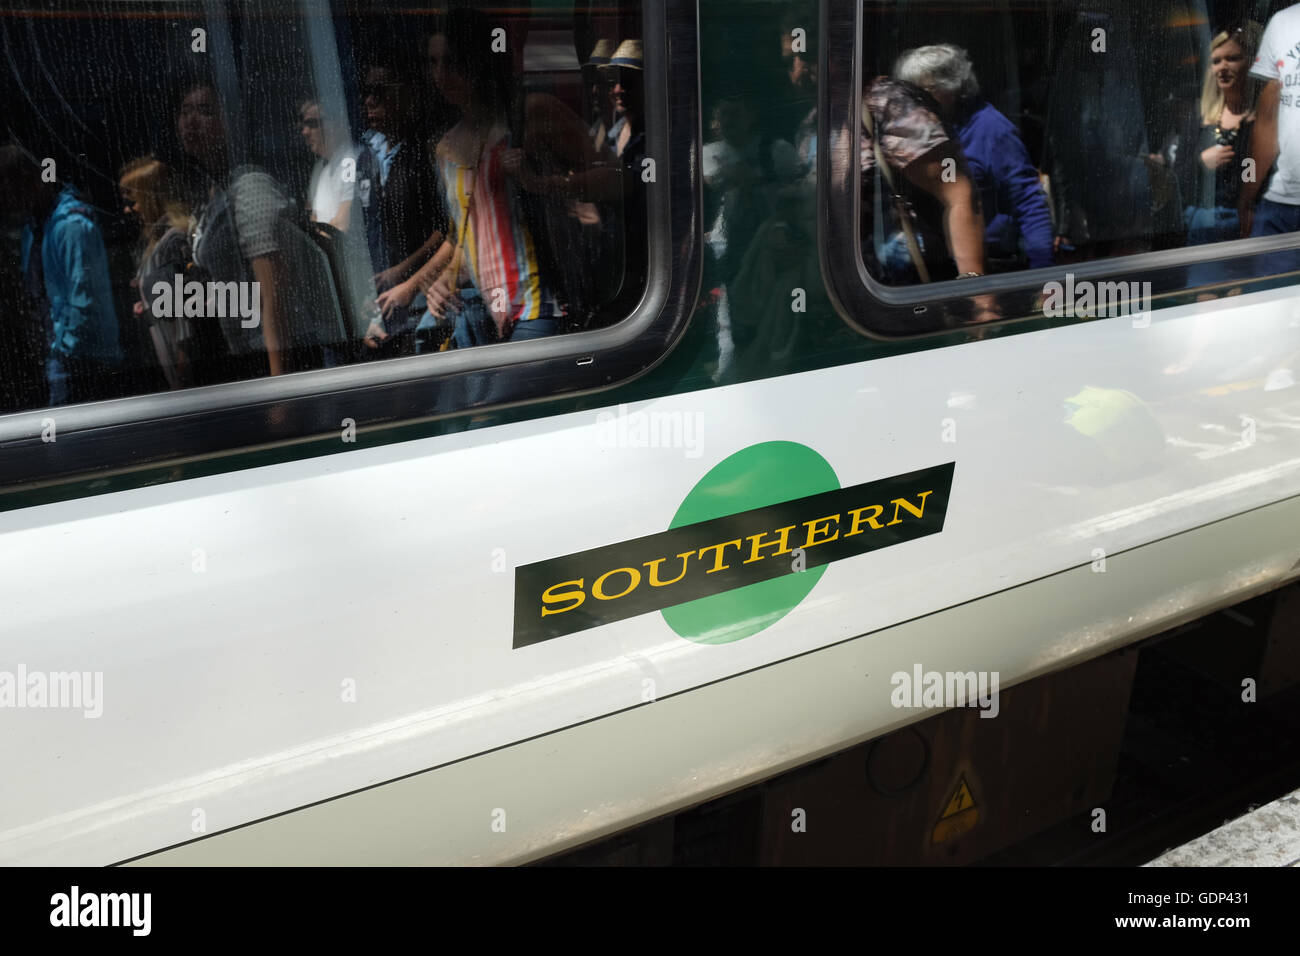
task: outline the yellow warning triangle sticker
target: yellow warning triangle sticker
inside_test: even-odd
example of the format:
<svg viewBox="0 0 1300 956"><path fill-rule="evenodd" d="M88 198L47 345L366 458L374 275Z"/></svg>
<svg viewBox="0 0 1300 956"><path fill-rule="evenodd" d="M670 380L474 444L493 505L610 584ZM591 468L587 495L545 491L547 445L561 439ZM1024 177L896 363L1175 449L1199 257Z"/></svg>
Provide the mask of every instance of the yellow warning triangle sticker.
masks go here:
<svg viewBox="0 0 1300 956"><path fill-rule="evenodd" d="M955 815L965 810L975 808L975 801L963 774L959 781L958 786L949 801L946 808L941 815L940 819L944 819Z"/></svg>
<svg viewBox="0 0 1300 956"><path fill-rule="evenodd" d="M932 842L938 844L957 838L974 827L979 822L979 813L971 790L963 774L932 831Z"/></svg>

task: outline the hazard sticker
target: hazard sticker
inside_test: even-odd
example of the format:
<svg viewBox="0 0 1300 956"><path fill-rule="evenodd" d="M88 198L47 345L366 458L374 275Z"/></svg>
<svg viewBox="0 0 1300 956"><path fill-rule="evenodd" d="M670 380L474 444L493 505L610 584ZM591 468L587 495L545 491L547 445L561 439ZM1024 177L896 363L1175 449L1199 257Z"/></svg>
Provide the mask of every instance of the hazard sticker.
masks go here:
<svg viewBox="0 0 1300 956"><path fill-rule="evenodd" d="M938 844L954 839L969 831L979 822L979 812L973 794L963 774L932 831L932 842Z"/></svg>

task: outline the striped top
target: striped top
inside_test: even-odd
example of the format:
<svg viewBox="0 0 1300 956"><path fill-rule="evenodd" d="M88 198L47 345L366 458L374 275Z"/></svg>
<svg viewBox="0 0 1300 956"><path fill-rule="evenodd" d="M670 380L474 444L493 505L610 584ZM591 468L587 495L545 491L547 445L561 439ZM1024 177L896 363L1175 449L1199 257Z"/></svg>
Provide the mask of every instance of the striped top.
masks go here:
<svg viewBox="0 0 1300 956"><path fill-rule="evenodd" d="M515 322L558 316L561 311L552 293L543 286L536 246L525 221L518 189L502 169L502 155L510 148L508 131L502 124L493 128L483 147L478 169L459 164L441 148L437 156L438 175L455 238L464 237L463 262L484 303L500 326L508 330ZM474 193L471 221L467 226L464 221L471 193ZM477 170L482 170L481 181L475 184Z"/></svg>

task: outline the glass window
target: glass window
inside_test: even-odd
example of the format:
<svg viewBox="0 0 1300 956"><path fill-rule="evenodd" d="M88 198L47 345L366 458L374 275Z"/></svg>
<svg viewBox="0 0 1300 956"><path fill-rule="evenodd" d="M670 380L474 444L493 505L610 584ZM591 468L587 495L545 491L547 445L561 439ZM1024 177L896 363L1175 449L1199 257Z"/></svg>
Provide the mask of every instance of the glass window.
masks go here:
<svg viewBox="0 0 1300 956"><path fill-rule="evenodd" d="M578 333L610 325L632 312L645 288L647 267L646 149L640 3L465 5L449 12L412 3L399 10L368 0L301 5L284 0L246 0L225 4L58 1L0 18L0 87L7 129L0 152L0 305L6 345L0 358L0 412L20 411Z"/></svg>
<svg viewBox="0 0 1300 956"><path fill-rule="evenodd" d="M1300 160L1300 119L1291 119L1289 84L1300 79L1282 59L1300 40L1300 14L1268 0L1176 0L1156 3L1127 0L1051 0L957 4L932 0L862 0L855 173L857 244L864 272L890 302L889 292L961 278L1004 277L1036 268L1087 272L1088 265L1145 253L1174 253L1151 263L1181 263L1179 287L1215 287L1296 269L1300 256L1286 251L1233 262L1200 247L1300 230ZM963 320L983 322L1013 317L993 295L968 295ZM979 279L970 291L1024 289L1025 283ZM1039 282L1035 309L1053 310L1055 289ZM915 322L917 332L933 330L939 311ZM1079 316L1108 314L1089 306Z"/></svg>

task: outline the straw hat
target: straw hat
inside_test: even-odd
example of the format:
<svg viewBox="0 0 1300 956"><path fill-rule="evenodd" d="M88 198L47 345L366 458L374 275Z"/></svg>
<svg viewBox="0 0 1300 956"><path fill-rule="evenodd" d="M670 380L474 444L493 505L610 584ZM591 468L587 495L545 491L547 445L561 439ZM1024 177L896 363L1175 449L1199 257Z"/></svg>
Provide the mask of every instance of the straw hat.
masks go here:
<svg viewBox="0 0 1300 956"><path fill-rule="evenodd" d="M614 43L611 39L602 38L597 41L587 61L583 66L592 67L602 67L609 63L611 56L614 51Z"/></svg>
<svg viewBox="0 0 1300 956"><path fill-rule="evenodd" d="M608 62L608 66L644 70L643 59L643 48L641 39L630 39L622 41Z"/></svg>

